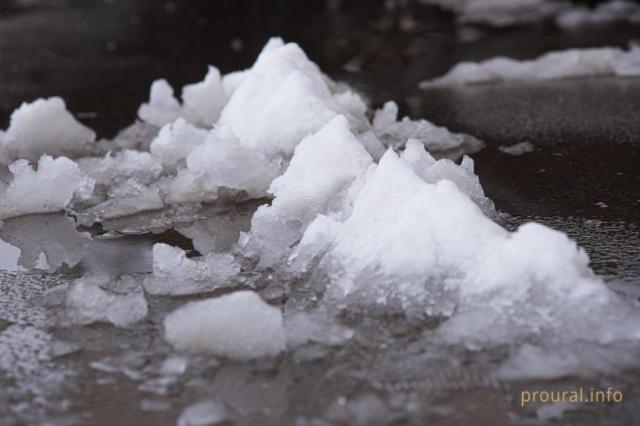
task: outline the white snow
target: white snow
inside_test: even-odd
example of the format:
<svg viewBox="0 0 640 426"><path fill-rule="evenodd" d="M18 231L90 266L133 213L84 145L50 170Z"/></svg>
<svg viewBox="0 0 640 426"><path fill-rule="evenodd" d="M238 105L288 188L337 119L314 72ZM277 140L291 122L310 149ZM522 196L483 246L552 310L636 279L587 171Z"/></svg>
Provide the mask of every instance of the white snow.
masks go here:
<svg viewBox="0 0 640 426"><path fill-rule="evenodd" d="M411 166L389 150L369 178L355 201L352 214L342 223L320 215L320 226L310 225L298 251L308 257L313 250L326 250L319 264L327 283L326 302L347 308L368 309L376 306L385 310L400 311L410 316L440 316L450 318L439 327L438 332L445 340L469 346L512 342L526 337L562 335L567 339L583 339L594 342L629 339L636 340L640 335L633 323L639 316L633 307L608 289L590 270L588 256L563 234L534 223L523 225L515 233L509 233L484 215L479 208L450 181L441 180L434 184L426 182L412 170ZM604 317L615 320L616 329L612 330L602 321Z"/></svg>
<svg viewBox="0 0 640 426"><path fill-rule="evenodd" d="M65 302L67 317L72 324L87 325L96 322L108 322L120 327L126 327L142 320L147 316L148 310L143 292L133 292L126 294L112 294L99 287L109 282L109 277L101 276L88 276L77 280L70 285Z"/></svg>
<svg viewBox="0 0 640 426"><path fill-rule="evenodd" d="M424 119L414 120L406 117L398 121L398 107L395 102L389 101L380 109L376 111L373 121L373 130L382 141L388 146L401 147L411 138L421 141L427 150L435 155L448 156L456 158L465 153L472 153L480 150L483 146L482 142L470 135L453 133L443 127L439 127Z"/></svg>
<svg viewBox="0 0 640 426"><path fill-rule="evenodd" d="M267 304L253 291L238 291L224 296L188 303L165 317L165 337L176 349L194 352L204 352L233 359L244 360L276 355L285 349L285 334L280 310Z"/></svg>
<svg viewBox="0 0 640 426"><path fill-rule="evenodd" d="M182 105L174 95L174 91L170 84L164 79L157 80L152 83L149 101L141 105L138 111L139 118L148 123L160 127L173 122L179 118L183 118L191 123L208 129L217 122L222 108L226 101L226 93L219 70L213 66L209 66L208 71L203 81L187 85L182 88Z"/></svg>
<svg viewBox="0 0 640 426"><path fill-rule="evenodd" d="M619 22L627 22L635 24L640 23L640 5L632 1L620 0L611 0L597 4L593 9L582 6L576 6L561 13L556 17L555 22L559 27L567 29L574 29L584 27L584 26L609 24Z"/></svg>
<svg viewBox="0 0 640 426"><path fill-rule="evenodd" d="M224 422L227 418L227 413L224 405L215 401L201 401L187 407L181 414L177 422L177 426L209 426L218 424Z"/></svg>
<svg viewBox="0 0 640 426"><path fill-rule="evenodd" d="M518 156L535 151L535 146L531 143L527 141L522 142L518 143L508 146L500 146L499 151L509 155Z"/></svg>
<svg viewBox="0 0 640 426"><path fill-rule="evenodd" d="M0 195L0 219L32 213L41 213L63 211L75 195L82 199L88 197L93 189L94 181L83 173L77 164L65 157L53 158L47 155L43 155L38 162L37 170L33 169L27 160L17 160L8 167L14 178Z"/></svg>
<svg viewBox="0 0 640 426"><path fill-rule="evenodd" d="M505 57L498 57L479 62L462 62L456 65L446 75L430 80L424 81L420 84L422 88L445 86L452 86L466 84L477 84L516 80L544 80L570 78L581 78L603 76L614 76L627 77L640 76L640 48L633 47L629 50L610 47L594 48L571 49L546 53L538 58L520 61Z"/></svg>
<svg viewBox="0 0 640 426"><path fill-rule="evenodd" d="M39 99L31 103L24 103L11 114L10 125L2 139L2 156L3 162L10 162L16 159L24 159L36 161L44 154L55 156L78 156L84 154L95 139L95 134L92 130L78 122L66 109L65 103L59 96L46 99Z"/></svg>
<svg viewBox="0 0 640 426"><path fill-rule="evenodd" d="M420 0L424 3L436 5L456 13L460 22L467 23L478 23L501 27L535 22L550 18L570 8L570 2L561 0Z"/></svg>
<svg viewBox="0 0 640 426"><path fill-rule="evenodd" d="M261 266L266 267L273 266L286 260L289 249L299 241L307 225L319 214L343 213L348 207L351 185L374 163L363 146L349 129L349 123L344 116L337 116L316 133L303 139L296 148L294 155L285 173L273 181L268 191L275 196L270 206L261 206L252 217L251 230L243 239L243 250L246 255L259 257Z"/></svg>
<svg viewBox="0 0 640 426"><path fill-rule="evenodd" d="M201 145L207 137L207 131L198 128L188 123L184 119L180 118L174 122L163 126L158 135L150 144L150 151L153 156L159 159L162 164L166 167L173 167L183 163L189 153L197 146Z"/></svg>
<svg viewBox="0 0 640 426"><path fill-rule="evenodd" d="M187 258L185 252L179 248L162 243L158 243L153 246L153 275L144 281L145 289L149 294L178 295L184 295L210 292L220 288L232 287L238 284L234 280L240 271L239 265L231 254L225 253L210 253L200 258Z"/></svg>

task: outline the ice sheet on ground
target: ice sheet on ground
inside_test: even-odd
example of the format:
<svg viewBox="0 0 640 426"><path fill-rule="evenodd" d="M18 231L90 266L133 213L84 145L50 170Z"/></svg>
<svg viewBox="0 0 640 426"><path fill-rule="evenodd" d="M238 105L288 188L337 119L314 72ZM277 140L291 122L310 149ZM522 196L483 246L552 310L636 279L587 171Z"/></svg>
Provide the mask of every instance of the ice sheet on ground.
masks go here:
<svg viewBox="0 0 640 426"><path fill-rule="evenodd" d="M17 160L8 167L14 178L0 194L0 219L5 219L10 217L33 213L44 213L62 211L76 195L79 199L90 197L95 182L80 170L77 164L65 157L53 158L47 155L43 155L38 162L37 170L34 170L27 160Z"/></svg>
<svg viewBox="0 0 640 426"><path fill-rule="evenodd" d="M65 304L67 319L73 324L86 325L98 322L108 322L119 327L126 327L142 320L147 316L148 309L144 294L140 291L135 291L125 294L119 294L105 290L100 286L107 286L111 281L111 277L100 275L90 275L79 279L70 284L66 297Z"/></svg>
<svg viewBox="0 0 640 426"><path fill-rule="evenodd" d="M12 113L9 126L2 140L0 159L6 164L16 159L24 159L36 161L44 154L55 156L78 156L84 154L90 149L90 145L95 139L95 134L92 130L78 122L66 109L64 101L59 96L46 99L39 99L31 103L24 103Z"/></svg>
<svg viewBox="0 0 640 426"><path fill-rule="evenodd" d="M38 267L42 254L45 258L47 266L56 269L64 265L74 267L84 258L87 247L91 240L90 234L76 231L74 220L61 214L34 214L5 219L0 229L0 238L6 242L16 247L19 251L18 264L27 269Z"/></svg>
<svg viewBox="0 0 640 426"><path fill-rule="evenodd" d="M640 48L633 46L628 50L612 47L590 48L580 48L549 52L537 58L520 61L505 57L497 57L479 62L462 62L453 67L450 71L443 76L434 79L421 82L420 86L424 88L434 87L489 83L514 80L544 80L570 78L582 78L602 76L633 77L640 76Z"/></svg>
<svg viewBox="0 0 640 426"><path fill-rule="evenodd" d="M238 285L237 276L240 271L240 267L233 255L226 253L209 253L202 257L196 258L187 258L185 253L182 249L162 243L158 243L153 246L153 274L144 281L145 289L149 294L164 295L184 295L211 292L217 289L231 287Z"/></svg>
<svg viewBox="0 0 640 426"><path fill-rule="evenodd" d="M253 291L238 291L227 295L195 302L190 302L165 317L165 338L178 350L209 353L234 359L244 360L276 355L285 349L285 334L283 326L282 314L278 308L268 305Z"/></svg>

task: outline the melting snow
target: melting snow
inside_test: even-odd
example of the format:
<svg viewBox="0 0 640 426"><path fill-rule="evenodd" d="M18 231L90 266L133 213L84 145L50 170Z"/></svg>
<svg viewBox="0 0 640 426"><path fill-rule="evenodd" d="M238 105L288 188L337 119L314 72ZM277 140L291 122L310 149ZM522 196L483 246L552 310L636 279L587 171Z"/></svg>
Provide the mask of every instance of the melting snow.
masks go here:
<svg viewBox="0 0 640 426"><path fill-rule="evenodd" d="M562 51L550 52L534 59L520 61L504 57L498 57L479 62L461 62L454 67L444 76L422 82L420 86L424 88L468 84L477 84L517 80L544 80L570 78L583 78L601 76L635 77L640 76L640 48L634 46L629 50L610 47L597 48L571 49Z"/></svg>

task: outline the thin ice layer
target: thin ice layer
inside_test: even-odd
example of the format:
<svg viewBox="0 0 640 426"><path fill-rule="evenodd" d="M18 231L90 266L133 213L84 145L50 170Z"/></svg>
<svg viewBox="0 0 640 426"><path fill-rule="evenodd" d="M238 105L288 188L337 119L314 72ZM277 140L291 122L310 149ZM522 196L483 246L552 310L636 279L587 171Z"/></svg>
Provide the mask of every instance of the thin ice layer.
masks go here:
<svg viewBox="0 0 640 426"><path fill-rule="evenodd" d="M24 159L36 161L44 154L55 156L78 156L87 152L90 144L95 140L95 132L78 122L66 109L64 101L59 96L46 99L39 99L31 103L24 103L11 114L10 124L2 140L2 162L10 162L16 159Z"/></svg>
<svg viewBox="0 0 640 426"><path fill-rule="evenodd" d="M640 335L635 324L639 318L634 307L609 290L590 270L588 256L563 234L538 224L526 224L513 233L508 232L482 214L481 210L450 181L441 180L434 184L426 182L412 170L411 166L392 152L387 152L356 199L351 217L342 223L321 216L310 225L300 245L299 252L325 250L319 265L327 283L326 302L347 308L369 309L376 306L384 310L399 311L418 317L425 315L448 318L438 329L439 336L448 341L475 347L516 341L526 338L561 338L565 341L585 340L600 343L606 342L637 341ZM331 227L321 224L331 221Z"/></svg>
<svg viewBox="0 0 640 426"><path fill-rule="evenodd" d="M238 284L234 279L241 270L233 255L221 253L210 253L200 258L187 258L185 252L179 248L162 243L158 243L153 246L153 274L145 282L145 290L151 294L174 295L184 295L210 292L222 288L234 286Z"/></svg>
<svg viewBox="0 0 640 426"><path fill-rule="evenodd" d="M93 190L94 180L85 175L74 162L65 157L61 157L54 159L47 155L40 157L36 171L32 168L27 160L18 160L8 167L14 178L0 196L0 219L32 213L42 213L63 211L75 195L81 198L87 198Z"/></svg>
<svg viewBox="0 0 640 426"><path fill-rule="evenodd" d="M280 310L267 304L253 291L238 291L221 297L188 303L165 317L165 338L175 347L180 350L209 353L234 359L244 360L276 355L285 349L285 334Z"/></svg>
<svg viewBox="0 0 640 426"><path fill-rule="evenodd" d="M445 86L452 86L466 84L477 84L516 80L544 80L568 78L581 78L601 76L633 77L640 76L640 48L633 47L629 50L610 47L597 48L571 49L562 51L550 52L534 59L520 61L505 57L498 57L479 62L462 62L453 67L448 73L441 77L425 81L420 84L422 88Z"/></svg>

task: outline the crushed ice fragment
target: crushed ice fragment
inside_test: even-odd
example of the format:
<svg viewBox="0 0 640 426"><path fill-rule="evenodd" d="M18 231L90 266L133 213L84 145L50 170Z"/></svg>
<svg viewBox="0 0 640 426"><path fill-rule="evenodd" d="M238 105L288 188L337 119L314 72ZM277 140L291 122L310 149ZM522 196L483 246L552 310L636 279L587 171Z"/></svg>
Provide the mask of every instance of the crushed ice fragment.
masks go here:
<svg viewBox="0 0 640 426"><path fill-rule="evenodd" d="M43 155L38 162L37 170L32 169L27 160L17 160L8 167L14 178L0 195L0 219L32 213L43 213L60 211L64 210L74 196L85 198L91 194L95 182L83 173L79 168L77 164L65 157L53 158L47 155Z"/></svg>
<svg viewBox="0 0 640 426"><path fill-rule="evenodd" d="M77 280L70 285L65 303L66 307L66 314L71 324L86 325L96 322L108 322L119 327L127 327L146 318L148 309L146 301L142 292L136 292L124 295L112 294L100 288L99 284L103 284L109 277L97 276L89 276Z"/></svg>
<svg viewBox="0 0 640 426"><path fill-rule="evenodd" d="M535 151L535 146L529 142L525 141L508 146L501 145L498 149L503 153L514 156L518 156Z"/></svg>
<svg viewBox="0 0 640 426"><path fill-rule="evenodd" d="M238 291L221 297L188 303L170 314L164 319L165 331L165 338L175 347L180 350L209 353L234 359L244 360L276 355L285 349L285 336L281 311L267 304L253 291Z"/></svg>
<svg viewBox="0 0 640 426"><path fill-rule="evenodd" d="M144 281L146 291L151 294L176 295L183 295L210 292L219 288L230 287L237 285L234 279L240 271L239 265L231 254L221 253L210 253L200 258L187 258L185 253L182 249L162 243L158 243L153 246L153 275Z"/></svg>
<svg viewBox="0 0 640 426"><path fill-rule="evenodd" d="M2 150L7 160L24 159L36 161L44 154L55 156L67 156L76 157L86 152L89 148L89 144L95 140L95 134L92 130L78 122L66 109L64 101L59 96L46 99L39 99L31 103L24 103L12 113L9 126L2 140Z"/></svg>
<svg viewBox="0 0 640 426"><path fill-rule="evenodd" d="M191 405L184 409L177 422L177 426L209 426L221 423L227 419L226 409L224 405L215 401L202 401Z"/></svg>

